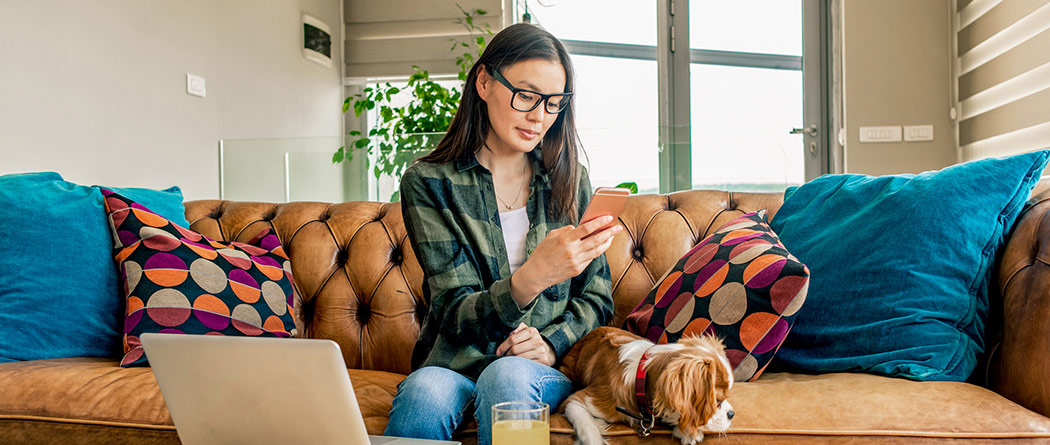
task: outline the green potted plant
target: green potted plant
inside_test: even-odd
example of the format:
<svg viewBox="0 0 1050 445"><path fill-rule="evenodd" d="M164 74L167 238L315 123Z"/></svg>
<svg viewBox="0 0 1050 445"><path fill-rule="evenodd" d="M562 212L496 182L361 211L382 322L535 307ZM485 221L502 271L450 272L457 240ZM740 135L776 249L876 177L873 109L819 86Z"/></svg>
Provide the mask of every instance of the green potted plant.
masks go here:
<svg viewBox="0 0 1050 445"><path fill-rule="evenodd" d="M478 24L477 18L488 13L478 8L468 11L457 5L464 16L454 22L467 28L471 38L466 41L451 39L452 45L450 51L456 54L456 64L460 69L458 75L459 87L447 88L431 78L428 71L414 65L414 71L404 86L395 86L388 82L365 88L362 92L346 98L343 104L343 113L352 109L357 117L370 110L377 110L376 120L364 134L359 131L350 131L347 145L339 147L333 155L332 163L349 162L355 150L361 149L377 154L373 172L377 179L384 174L390 175L398 182L405 169L410 163L436 146L446 131L459 105L467 72L485 49L486 39L494 35L489 24ZM393 106L392 98L403 91L409 91L411 95L410 103L402 107ZM390 197L391 202L399 200L398 191Z"/></svg>

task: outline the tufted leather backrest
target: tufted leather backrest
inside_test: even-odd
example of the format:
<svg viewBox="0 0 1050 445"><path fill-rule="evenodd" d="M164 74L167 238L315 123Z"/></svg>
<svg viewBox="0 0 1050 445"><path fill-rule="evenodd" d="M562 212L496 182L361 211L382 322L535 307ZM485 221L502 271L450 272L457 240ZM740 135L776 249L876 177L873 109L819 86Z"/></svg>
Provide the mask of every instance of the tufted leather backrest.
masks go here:
<svg viewBox="0 0 1050 445"><path fill-rule="evenodd" d="M191 228L215 240L246 241L265 228L274 228L291 259L296 292L296 323L301 337L333 339L340 345L347 367L409 373L411 352L427 307L422 297L422 271L408 241L398 203L356 202L336 204L305 202L278 204L210 200L186 202L186 215ZM618 222L625 227L606 253L611 269L616 314L609 325L617 327L657 281L686 252L727 221L748 212L767 208L770 219L782 203L782 193L739 193L697 190L663 194L631 196Z"/></svg>

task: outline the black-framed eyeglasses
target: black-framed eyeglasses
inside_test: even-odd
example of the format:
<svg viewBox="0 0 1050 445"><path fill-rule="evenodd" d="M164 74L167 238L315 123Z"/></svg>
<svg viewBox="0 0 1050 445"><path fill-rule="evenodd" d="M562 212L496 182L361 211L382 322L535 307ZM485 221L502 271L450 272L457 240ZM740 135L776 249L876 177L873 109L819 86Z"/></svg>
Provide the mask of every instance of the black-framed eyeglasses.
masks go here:
<svg viewBox="0 0 1050 445"><path fill-rule="evenodd" d="M514 87L498 70L492 69L491 72L493 77L512 92L511 106L515 111L528 112L534 110L542 101L545 105L544 108L547 114L557 114L565 110L568 106L573 93L544 94L531 90Z"/></svg>

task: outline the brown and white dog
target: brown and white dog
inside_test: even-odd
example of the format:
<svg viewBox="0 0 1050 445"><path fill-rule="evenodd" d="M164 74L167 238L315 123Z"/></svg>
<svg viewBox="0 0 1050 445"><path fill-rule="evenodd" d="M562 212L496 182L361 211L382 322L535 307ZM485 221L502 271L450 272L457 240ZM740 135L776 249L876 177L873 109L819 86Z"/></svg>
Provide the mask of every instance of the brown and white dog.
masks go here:
<svg viewBox="0 0 1050 445"><path fill-rule="evenodd" d="M559 369L573 381L585 387L569 396L561 407L576 431L578 442L587 445L604 444L602 433L611 423L625 422L639 429L640 434L647 434L656 419L675 427L673 433L684 444L691 445L703 440L703 432L720 433L726 431L734 414L731 405L726 400L733 383L733 373L720 340L712 336L684 337L678 343L656 345L641 337L617 328L600 327L585 336L567 353Z"/></svg>

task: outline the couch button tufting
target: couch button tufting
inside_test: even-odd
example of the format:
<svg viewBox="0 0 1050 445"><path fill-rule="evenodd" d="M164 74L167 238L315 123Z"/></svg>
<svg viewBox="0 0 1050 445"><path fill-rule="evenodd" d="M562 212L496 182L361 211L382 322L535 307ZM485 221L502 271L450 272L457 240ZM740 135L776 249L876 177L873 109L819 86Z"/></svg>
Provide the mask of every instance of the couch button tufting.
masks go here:
<svg viewBox="0 0 1050 445"><path fill-rule="evenodd" d="M403 260L403 254L400 248L396 247L392 249L390 262L394 265L400 265Z"/></svg>
<svg viewBox="0 0 1050 445"><path fill-rule="evenodd" d="M343 267L347 263L349 255L347 248L343 248L338 251L336 255L335 262L336 266Z"/></svg>
<svg viewBox="0 0 1050 445"><path fill-rule="evenodd" d="M358 304L357 310L358 320L361 325L367 324L370 318L371 312L369 307L366 303L362 302Z"/></svg>
<svg viewBox="0 0 1050 445"><path fill-rule="evenodd" d="M642 248L638 247L632 253L634 257L635 258L640 260L642 258L643 254Z"/></svg>

